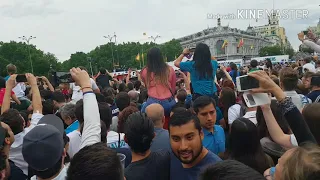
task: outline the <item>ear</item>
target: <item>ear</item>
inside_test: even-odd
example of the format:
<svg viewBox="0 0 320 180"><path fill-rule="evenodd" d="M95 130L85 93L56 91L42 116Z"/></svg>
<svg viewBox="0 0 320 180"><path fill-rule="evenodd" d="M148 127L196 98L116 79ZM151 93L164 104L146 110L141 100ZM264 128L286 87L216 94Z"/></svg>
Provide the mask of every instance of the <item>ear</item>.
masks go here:
<svg viewBox="0 0 320 180"><path fill-rule="evenodd" d="M201 128L200 134L201 142L204 138L204 134L202 129Z"/></svg>
<svg viewBox="0 0 320 180"><path fill-rule="evenodd" d="M124 136L124 140L128 145L128 141L126 135Z"/></svg>
<svg viewBox="0 0 320 180"><path fill-rule="evenodd" d="M7 137L5 138L5 144L10 145L12 143L10 142L10 137ZM12 142L13 143L13 142Z"/></svg>

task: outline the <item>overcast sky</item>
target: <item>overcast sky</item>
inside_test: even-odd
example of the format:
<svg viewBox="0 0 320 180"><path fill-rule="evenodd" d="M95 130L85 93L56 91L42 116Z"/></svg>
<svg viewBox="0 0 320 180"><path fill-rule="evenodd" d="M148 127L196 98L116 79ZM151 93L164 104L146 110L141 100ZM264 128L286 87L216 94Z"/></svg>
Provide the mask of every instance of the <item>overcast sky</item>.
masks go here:
<svg viewBox="0 0 320 180"><path fill-rule="evenodd" d="M159 35L162 37L156 41L161 43L169 40L173 38L178 38L204 29L208 27L216 26L216 20L206 18L208 13L215 14L237 14L237 9L265 9L270 10L274 7L272 1L268 0L232 0L228 1L222 0L149 0L73 0L0 0L0 41L7 42L11 40L19 41L18 36L36 36L32 43L42 50L53 53L62 61L68 59L73 52L80 51L88 52L98 46L105 43L104 35L112 35L115 31L118 37L118 42L137 41L144 41L143 32L146 32L148 36L154 36ZM304 9L309 11L308 18L304 20L292 18L280 21L281 26L285 27L287 35L294 48L297 49L300 43L297 39L297 33L305 29L311 25L316 25L319 20L320 14L320 3L315 0L306 0L302 1L294 0L282 0L275 3L275 9ZM222 25L227 25L245 30L249 24L256 26L266 24L268 20L261 18L257 23L255 19L236 19L222 20Z"/></svg>

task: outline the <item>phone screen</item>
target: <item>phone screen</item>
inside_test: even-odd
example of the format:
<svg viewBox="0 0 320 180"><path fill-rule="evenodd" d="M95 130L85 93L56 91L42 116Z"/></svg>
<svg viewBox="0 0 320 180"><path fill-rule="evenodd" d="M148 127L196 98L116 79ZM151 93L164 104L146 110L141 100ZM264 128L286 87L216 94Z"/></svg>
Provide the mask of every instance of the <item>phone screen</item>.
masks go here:
<svg viewBox="0 0 320 180"><path fill-rule="evenodd" d="M252 77L248 76L243 76L245 77L240 77L240 82L241 90L247 90L257 88L259 88L259 81Z"/></svg>
<svg viewBox="0 0 320 180"><path fill-rule="evenodd" d="M23 74L19 74L21 75L17 75L16 80L18 82L27 82L27 79L25 75Z"/></svg>

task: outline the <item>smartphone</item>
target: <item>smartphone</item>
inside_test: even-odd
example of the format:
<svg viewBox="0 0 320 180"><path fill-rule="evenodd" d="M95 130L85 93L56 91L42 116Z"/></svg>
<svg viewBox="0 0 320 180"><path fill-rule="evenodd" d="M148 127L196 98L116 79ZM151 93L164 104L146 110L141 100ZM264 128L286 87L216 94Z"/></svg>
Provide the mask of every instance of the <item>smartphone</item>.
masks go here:
<svg viewBox="0 0 320 180"><path fill-rule="evenodd" d="M307 35L308 33L308 31L303 31L304 35Z"/></svg>
<svg viewBox="0 0 320 180"><path fill-rule="evenodd" d="M57 84L64 83L71 83L75 81L73 80L71 75L70 72L55 72L54 77L55 75L55 79Z"/></svg>
<svg viewBox="0 0 320 180"><path fill-rule="evenodd" d="M252 94L248 92L244 92L243 94L243 98L248 108L249 107L255 107L263 105L270 103L270 98L269 98L267 93L258 93Z"/></svg>
<svg viewBox="0 0 320 180"><path fill-rule="evenodd" d="M17 74L16 81L19 82L27 82L27 79L25 75L23 74L19 74L18 76Z"/></svg>
<svg viewBox="0 0 320 180"><path fill-rule="evenodd" d="M38 81L42 81L42 78L40 77L37 78Z"/></svg>
<svg viewBox="0 0 320 180"><path fill-rule="evenodd" d="M240 92L248 91L255 88L259 88L259 81L254 78L247 75L243 75L245 76L240 76L236 78L237 91L238 90Z"/></svg>

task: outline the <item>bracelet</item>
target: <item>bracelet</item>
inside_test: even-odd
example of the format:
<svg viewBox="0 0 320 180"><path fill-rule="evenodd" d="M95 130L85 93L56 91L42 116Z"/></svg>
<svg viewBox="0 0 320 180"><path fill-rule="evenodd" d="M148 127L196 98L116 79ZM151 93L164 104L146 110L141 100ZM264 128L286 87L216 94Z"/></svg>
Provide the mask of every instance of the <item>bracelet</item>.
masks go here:
<svg viewBox="0 0 320 180"><path fill-rule="evenodd" d="M87 94L94 93L93 91L88 91L84 93L83 94L83 95Z"/></svg>
<svg viewBox="0 0 320 180"><path fill-rule="evenodd" d="M82 87L81 90L86 89L93 89L90 87Z"/></svg>

